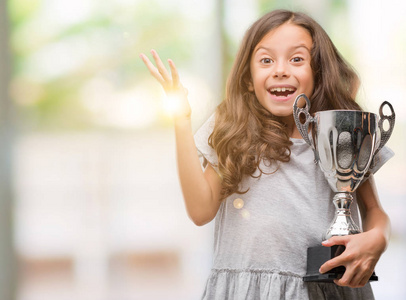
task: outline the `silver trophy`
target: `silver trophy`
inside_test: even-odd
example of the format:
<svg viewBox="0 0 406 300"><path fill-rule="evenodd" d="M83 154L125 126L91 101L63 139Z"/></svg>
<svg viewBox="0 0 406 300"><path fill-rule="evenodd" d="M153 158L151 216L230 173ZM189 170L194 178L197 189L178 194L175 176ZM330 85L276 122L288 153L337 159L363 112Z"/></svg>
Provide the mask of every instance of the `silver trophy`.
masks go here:
<svg viewBox="0 0 406 300"><path fill-rule="evenodd" d="M335 195L333 201L336 208L335 217L323 238L324 240L334 236L339 236L355 234L362 232L351 217L350 206L353 200L351 193L355 191L364 178L369 172L374 157L390 138L395 122L395 115L392 105L386 101L381 104L379 112L380 118L374 113L352 110L333 110L316 112L312 117L310 113L310 100L302 93L296 98L293 108L293 114L296 125L303 138L312 148L314 152L315 162L318 163ZM319 274L318 270L322 263L344 251L339 247L330 248L319 246L308 248L308 274L303 280L308 281L331 281L341 275L344 270L333 270L332 274ZM382 113L385 106L389 107L391 113L388 117ZM301 99L305 100L306 105L302 108L297 105ZM387 121L389 127L384 131L384 121ZM378 280L375 275L370 280ZM327 254L322 254L326 251L331 251ZM311 132L310 137L309 128Z"/></svg>

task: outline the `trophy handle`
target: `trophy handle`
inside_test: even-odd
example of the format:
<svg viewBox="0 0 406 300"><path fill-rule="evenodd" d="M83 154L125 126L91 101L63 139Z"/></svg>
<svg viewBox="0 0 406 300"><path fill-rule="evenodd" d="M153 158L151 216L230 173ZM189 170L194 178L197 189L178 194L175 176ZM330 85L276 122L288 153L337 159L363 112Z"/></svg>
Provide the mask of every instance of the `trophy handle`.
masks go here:
<svg viewBox="0 0 406 300"><path fill-rule="evenodd" d="M378 126L380 130L381 136L380 144L379 145L375 152L375 154L379 152L389 139L392 133L395 123L395 114L394 110L392 106L388 101L384 101L381 105L379 111L380 119L378 123ZM385 105L389 106L391 113L389 116L383 114L383 109ZM389 124L389 129L385 131L383 127L383 123L386 119L387 120Z"/></svg>
<svg viewBox="0 0 406 300"><path fill-rule="evenodd" d="M300 94L295 100L293 107L293 116L297 127L299 131L299 132L307 144L309 144L313 150L315 157L315 161L318 161L318 156L316 152L315 147L313 142L310 138L308 132L310 122L314 122L314 118L311 116L309 112L311 105L310 101L305 94ZM299 107L298 104L300 98L305 98L303 99L307 102L304 108ZM305 116L304 122L301 121L301 117Z"/></svg>

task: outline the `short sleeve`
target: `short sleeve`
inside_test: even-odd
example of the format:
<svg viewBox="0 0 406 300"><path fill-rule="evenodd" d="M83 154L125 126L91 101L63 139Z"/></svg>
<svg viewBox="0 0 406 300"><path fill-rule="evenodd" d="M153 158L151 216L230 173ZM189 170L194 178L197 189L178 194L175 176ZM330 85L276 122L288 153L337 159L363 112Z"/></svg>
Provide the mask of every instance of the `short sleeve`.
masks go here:
<svg viewBox="0 0 406 300"><path fill-rule="evenodd" d="M369 170L370 173L375 174L388 160L394 156L394 152L389 148L385 146L374 156L374 157L371 163Z"/></svg>
<svg viewBox="0 0 406 300"><path fill-rule="evenodd" d="M204 169L208 163L215 169L217 173L219 173L218 168L218 160L217 155L214 149L209 145L208 140L214 128L215 120L215 114L212 114L209 118L197 131L194 136L195 142L201 163Z"/></svg>

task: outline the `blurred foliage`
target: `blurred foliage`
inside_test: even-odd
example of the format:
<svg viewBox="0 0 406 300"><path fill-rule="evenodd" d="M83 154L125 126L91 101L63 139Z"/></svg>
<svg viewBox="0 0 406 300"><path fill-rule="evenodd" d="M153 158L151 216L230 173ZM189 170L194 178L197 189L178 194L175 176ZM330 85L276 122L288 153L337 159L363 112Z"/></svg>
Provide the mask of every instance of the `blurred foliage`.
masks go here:
<svg viewBox="0 0 406 300"><path fill-rule="evenodd" d="M40 7L42 0L11 0L13 1L8 1L8 10L9 14L11 17L10 19L12 27L15 28L20 24L24 24L24 22L30 19Z"/></svg>
<svg viewBox="0 0 406 300"><path fill-rule="evenodd" d="M65 0L10 0L8 4L11 26L11 43L13 59L13 75L11 89L11 97L15 101L21 130L75 130L115 126L107 122L103 123L104 115L99 114L98 100L101 109L108 110L114 106L120 93L131 91L151 77L139 57L140 51L149 55L150 47L158 49L162 58L172 58L179 67L186 65L197 59L195 49L213 38L207 30L208 22L217 22L216 18L220 18L221 22L211 27L220 30L220 41L218 45L222 50L222 70L224 83L232 65L240 43L227 33L225 23L226 0L215 0L213 15L204 21L192 20L173 3L160 0L110 1L83 0L70 2ZM329 19L325 27L344 56L351 59L351 46L348 39L342 33L346 25L346 1L334 0L327 3ZM258 16L277 8L300 10L304 4L296 0L258 0ZM105 89L97 93L98 86L94 87L94 81L106 83ZM91 103L93 110L89 108L89 87L93 88Z"/></svg>
<svg viewBox="0 0 406 300"><path fill-rule="evenodd" d="M139 53L152 45L160 49L161 55L181 61L188 59L188 52L181 49L188 49L191 39L184 16L177 12L176 7L165 9L156 9L159 4L151 0L138 1L133 4L111 2L100 5L95 1L90 16L65 24L47 23L46 18L54 13L48 8L46 0L10 0L8 7L11 23L11 43L13 58L13 74L11 92L12 99L16 102L22 130L84 129L96 126L90 112L83 103L83 91L93 78L102 78L113 84L116 91L132 87L138 78L145 76L148 72L139 58ZM75 5L65 1L64 6ZM75 12L75 6L68 9Z"/></svg>
<svg viewBox="0 0 406 300"><path fill-rule="evenodd" d="M260 0L258 1L260 14L262 15L275 9L289 9L290 3L291 5L291 0Z"/></svg>

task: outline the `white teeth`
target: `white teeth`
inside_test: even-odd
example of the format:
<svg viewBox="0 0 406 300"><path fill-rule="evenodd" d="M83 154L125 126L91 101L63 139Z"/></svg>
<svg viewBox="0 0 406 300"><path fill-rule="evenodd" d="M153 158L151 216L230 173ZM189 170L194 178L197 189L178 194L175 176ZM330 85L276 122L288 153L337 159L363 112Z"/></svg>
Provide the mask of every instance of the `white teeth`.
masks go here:
<svg viewBox="0 0 406 300"><path fill-rule="evenodd" d="M276 87L278 88L273 88L272 87L271 92L286 92L284 91L294 92L294 89L293 88L285 87Z"/></svg>

